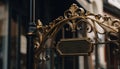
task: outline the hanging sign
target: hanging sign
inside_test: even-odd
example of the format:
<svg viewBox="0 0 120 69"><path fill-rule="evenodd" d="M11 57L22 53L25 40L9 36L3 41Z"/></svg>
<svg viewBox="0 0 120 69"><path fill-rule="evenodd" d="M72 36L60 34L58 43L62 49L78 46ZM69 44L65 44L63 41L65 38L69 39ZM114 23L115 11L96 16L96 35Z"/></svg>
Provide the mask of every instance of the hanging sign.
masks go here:
<svg viewBox="0 0 120 69"><path fill-rule="evenodd" d="M93 47L91 43L90 44L89 40L82 38L84 39L80 39L76 38L77 39L63 39L58 43L57 47L57 51L58 51L60 55L66 55L64 56L69 55L73 55L71 56L75 55L82 56L89 55L92 51L92 47Z"/></svg>

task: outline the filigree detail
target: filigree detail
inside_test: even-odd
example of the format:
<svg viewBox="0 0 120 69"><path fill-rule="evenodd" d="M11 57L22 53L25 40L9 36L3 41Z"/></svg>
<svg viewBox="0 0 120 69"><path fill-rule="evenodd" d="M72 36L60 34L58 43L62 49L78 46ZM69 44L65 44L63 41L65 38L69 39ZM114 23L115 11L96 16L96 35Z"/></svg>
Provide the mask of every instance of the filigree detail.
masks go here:
<svg viewBox="0 0 120 69"><path fill-rule="evenodd" d="M116 19L113 21L112 21L111 25L118 28L120 27L120 20Z"/></svg>
<svg viewBox="0 0 120 69"><path fill-rule="evenodd" d="M64 17L66 18L70 18L71 17L84 15L85 12L83 8L79 8L76 4L72 4L70 8L66 11L64 13Z"/></svg>

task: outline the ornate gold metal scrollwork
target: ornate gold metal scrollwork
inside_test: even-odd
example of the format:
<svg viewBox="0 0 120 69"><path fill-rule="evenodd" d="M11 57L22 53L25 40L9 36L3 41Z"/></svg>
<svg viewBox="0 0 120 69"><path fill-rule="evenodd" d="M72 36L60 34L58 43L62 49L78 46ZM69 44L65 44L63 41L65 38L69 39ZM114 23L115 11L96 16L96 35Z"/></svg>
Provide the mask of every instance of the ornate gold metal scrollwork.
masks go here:
<svg viewBox="0 0 120 69"><path fill-rule="evenodd" d="M34 57L36 61L35 63L37 64L39 62L37 61L44 62L48 59L46 58L48 58L46 54L45 55L46 48L57 48L51 44L55 43L54 42L54 37L55 39L56 35L60 29L61 29L66 25L68 25L71 30L72 33L78 32L75 30L85 30L84 33L86 33L82 37L86 38L90 38L87 35L87 33L91 33L92 31L94 34L94 36L97 41L95 42L90 42L93 44L98 44L102 43L98 41L98 35L96 34L107 34L107 36L113 35L110 33L114 33L115 35L115 36L119 37L119 40L116 40L116 41L119 45L119 48L116 48L120 50L120 45L119 41L120 39L119 35L117 34L120 34L120 21L118 20L113 20L109 17L100 15L101 14L96 15L91 13L87 11L86 13L83 8L79 8L76 4L72 4L70 8L66 11L64 13L64 17L62 16L58 17L55 21L54 19L53 22L50 22L49 25L47 25L43 26L41 21L39 19L36 26L36 31L34 32L36 36L34 40L34 48L35 50ZM50 45L47 46L46 43L50 38ZM97 28L97 26L102 27L100 28L104 31L102 31ZM113 42L115 41L110 40L108 40L107 43ZM74 38L79 38L75 36L74 36ZM103 42L103 44L106 44L106 42ZM110 38L106 38L108 39Z"/></svg>

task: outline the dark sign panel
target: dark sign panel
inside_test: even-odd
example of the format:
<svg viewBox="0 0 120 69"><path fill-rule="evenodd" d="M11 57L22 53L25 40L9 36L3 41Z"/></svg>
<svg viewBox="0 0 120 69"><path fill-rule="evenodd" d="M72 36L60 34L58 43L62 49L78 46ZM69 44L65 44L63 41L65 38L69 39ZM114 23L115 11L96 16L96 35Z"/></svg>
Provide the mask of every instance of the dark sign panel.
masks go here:
<svg viewBox="0 0 120 69"><path fill-rule="evenodd" d="M89 55L92 51L92 45L89 41L88 39L81 39L75 38L77 39L63 39L59 42L57 46L57 50L60 54L61 55L76 55L80 56Z"/></svg>

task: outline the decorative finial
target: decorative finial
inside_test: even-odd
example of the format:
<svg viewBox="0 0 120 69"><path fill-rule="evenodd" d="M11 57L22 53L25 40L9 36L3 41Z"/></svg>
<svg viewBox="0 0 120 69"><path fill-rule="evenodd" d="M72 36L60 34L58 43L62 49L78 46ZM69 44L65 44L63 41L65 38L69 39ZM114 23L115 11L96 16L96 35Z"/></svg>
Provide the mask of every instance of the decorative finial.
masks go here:
<svg viewBox="0 0 120 69"><path fill-rule="evenodd" d="M43 28L41 27L43 26L41 21L40 20L39 18L37 24L37 29L39 28Z"/></svg>
<svg viewBox="0 0 120 69"><path fill-rule="evenodd" d="M70 8L66 11L65 12L64 14L65 18L70 18L71 17L84 15L85 12L83 8L79 8L75 3L73 3Z"/></svg>

